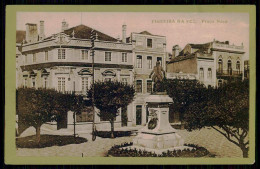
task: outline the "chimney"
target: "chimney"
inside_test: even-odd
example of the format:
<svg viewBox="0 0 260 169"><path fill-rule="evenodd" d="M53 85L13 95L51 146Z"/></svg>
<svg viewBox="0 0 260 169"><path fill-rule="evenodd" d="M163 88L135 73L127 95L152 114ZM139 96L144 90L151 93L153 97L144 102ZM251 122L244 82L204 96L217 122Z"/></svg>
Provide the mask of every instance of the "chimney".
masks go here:
<svg viewBox="0 0 260 169"><path fill-rule="evenodd" d="M44 21L41 20L40 23L40 27L39 36L40 40L41 40L45 38L44 27Z"/></svg>
<svg viewBox="0 0 260 169"><path fill-rule="evenodd" d="M26 23L26 42L28 43L37 42L38 40L38 33L37 24Z"/></svg>
<svg viewBox="0 0 260 169"><path fill-rule="evenodd" d="M172 51L172 59L179 55L179 51L180 49L178 45L174 45L176 46L173 46Z"/></svg>
<svg viewBox="0 0 260 169"><path fill-rule="evenodd" d="M61 31L64 32L64 30L67 30L69 25L68 24L65 20L66 19L63 19L62 24L62 26Z"/></svg>
<svg viewBox="0 0 260 169"><path fill-rule="evenodd" d="M126 43L126 26L125 22L122 26L122 42L125 43Z"/></svg>

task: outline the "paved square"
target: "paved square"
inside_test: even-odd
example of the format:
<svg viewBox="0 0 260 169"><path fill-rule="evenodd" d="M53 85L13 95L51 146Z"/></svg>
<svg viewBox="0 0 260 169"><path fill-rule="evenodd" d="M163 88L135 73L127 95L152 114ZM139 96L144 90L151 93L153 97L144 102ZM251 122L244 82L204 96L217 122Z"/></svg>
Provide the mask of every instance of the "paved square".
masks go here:
<svg viewBox="0 0 260 169"><path fill-rule="evenodd" d="M91 136L89 132L87 133L82 133L78 135L81 137L86 137L89 141L85 143L79 144L73 144L59 147L59 146L48 147L46 148L35 149L19 148L17 151L17 156L77 156L81 157L83 153L83 157L92 156L105 156L107 152L112 146L116 144L120 144L126 142L131 142L135 136L115 138L115 139L97 137L96 141L91 141ZM232 157L237 158L242 156L242 152L237 146L230 142L223 136L213 129L209 128L205 128L203 129L190 132L186 130L177 130L178 134L184 139L185 143L196 144L203 147L207 149L212 153L216 154L217 158Z"/></svg>

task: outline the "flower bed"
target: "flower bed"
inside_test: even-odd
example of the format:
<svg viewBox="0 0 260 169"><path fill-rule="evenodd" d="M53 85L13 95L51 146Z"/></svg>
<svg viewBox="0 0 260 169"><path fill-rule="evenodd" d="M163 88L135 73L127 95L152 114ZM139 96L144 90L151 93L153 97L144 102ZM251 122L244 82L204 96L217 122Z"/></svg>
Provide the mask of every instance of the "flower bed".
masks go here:
<svg viewBox="0 0 260 169"><path fill-rule="evenodd" d="M19 148L42 148L54 146L62 146L70 144L78 144L82 143L87 142L87 139L80 137L69 136L51 135L41 135L40 143L38 145L35 141L35 135L31 136L24 137L18 138L16 138L16 147Z"/></svg>
<svg viewBox="0 0 260 169"><path fill-rule="evenodd" d="M133 145L132 141L131 143L126 143L119 145L115 145L108 151L107 156L118 157L215 157L215 155L210 153L208 150L203 147L197 146L199 145L189 144L185 144L185 146L193 147L196 149L188 150L190 149L178 150L164 152L161 154L157 154L153 152L144 151L135 149L120 149L123 147L131 146Z"/></svg>

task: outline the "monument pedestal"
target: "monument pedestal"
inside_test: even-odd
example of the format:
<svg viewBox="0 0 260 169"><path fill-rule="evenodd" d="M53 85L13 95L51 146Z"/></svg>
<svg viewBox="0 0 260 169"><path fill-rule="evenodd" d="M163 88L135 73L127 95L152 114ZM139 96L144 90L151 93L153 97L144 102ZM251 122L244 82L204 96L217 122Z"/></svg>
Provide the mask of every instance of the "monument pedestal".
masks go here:
<svg viewBox="0 0 260 169"><path fill-rule="evenodd" d="M171 127L170 123L169 122L169 106L172 102L172 100L169 96L164 93L159 93L151 95L150 96L146 98L146 102L148 105L149 117L148 122L145 127L139 130L138 135L134 138L133 143L133 147L136 148L140 147L140 149L153 150L163 150L163 149L167 150L182 149L184 142L182 138L177 134L175 129Z"/></svg>

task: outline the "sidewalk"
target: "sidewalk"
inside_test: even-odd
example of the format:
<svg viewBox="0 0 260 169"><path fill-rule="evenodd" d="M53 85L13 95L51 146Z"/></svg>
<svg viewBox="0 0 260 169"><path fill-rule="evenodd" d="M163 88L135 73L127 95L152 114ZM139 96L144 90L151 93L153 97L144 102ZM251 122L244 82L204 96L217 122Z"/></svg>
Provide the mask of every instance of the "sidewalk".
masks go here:
<svg viewBox="0 0 260 169"><path fill-rule="evenodd" d="M88 142L80 144L73 144L59 147L57 146L50 147L38 149L17 149L17 156L80 156L81 158L83 152L83 156L105 156L106 152L115 144L120 144L126 142L131 142L135 136L115 138L115 139L97 137L97 139L93 142L91 139L91 131L87 131L84 133L78 133L80 137L88 138ZM227 140L226 138L213 129L205 128L203 129L190 132L186 130L177 130L177 133L183 138L185 143L198 144L196 145L202 146L209 150L212 153L216 154L218 156L215 158L232 157L236 158L238 157L242 157L242 151L235 145ZM134 130L140 129L141 125L136 127L126 128L119 129L121 130L125 130L129 129ZM41 134L48 134L47 130L43 129ZM65 134L64 135L68 133L65 132L59 135ZM27 130L27 135L29 132ZM73 133L69 133L70 134L74 134Z"/></svg>
<svg viewBox="0 0 260 169"><path fill-rule="evenodd" d="M72 128L68 129L64 129L54 130L47 125L43 125L41 128L41 134L59 135L73 135L74 133L74 129ZM115 131L136 131L140 129L145 126L136 126L134 127L125 127L115 128ZM24 137L37 134L34 127L30 127L24 131L20 136L20 137ZM87 135L91 135L92 131L93 130L82 130L80 131L76 130L76 134L77 134L81 137L85 137ZM102 131L111 131L111 128L105 128L107 129L103 129Z"/></svg>

